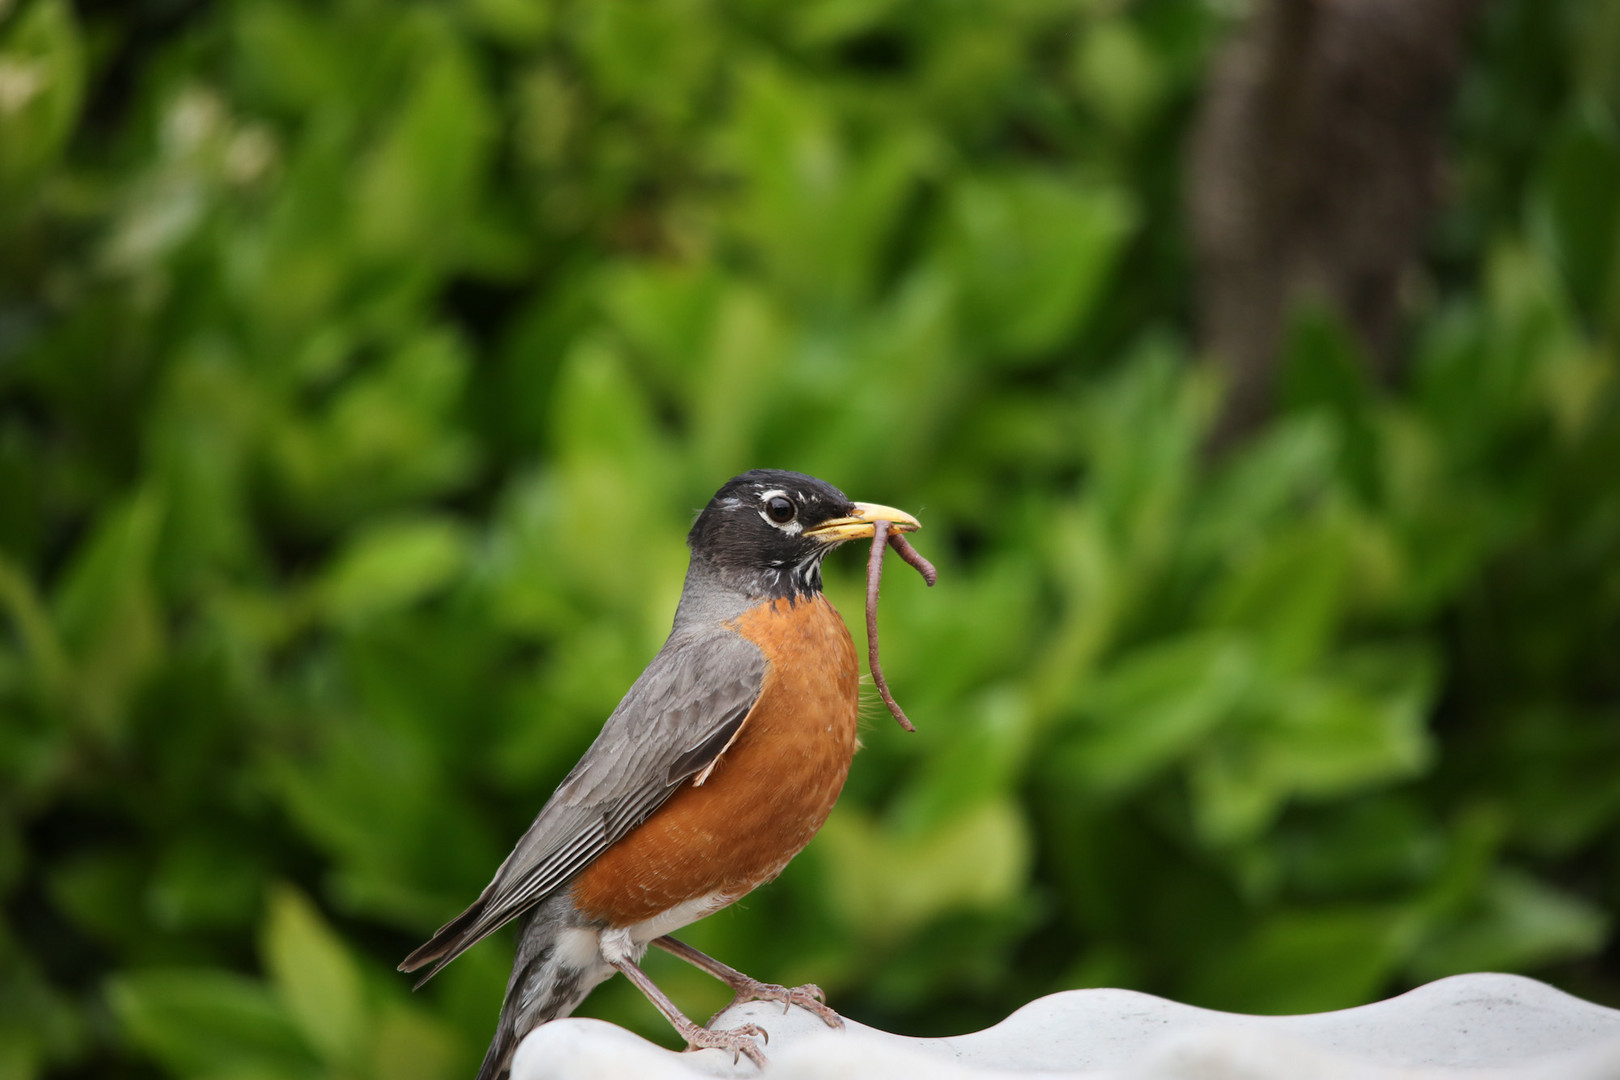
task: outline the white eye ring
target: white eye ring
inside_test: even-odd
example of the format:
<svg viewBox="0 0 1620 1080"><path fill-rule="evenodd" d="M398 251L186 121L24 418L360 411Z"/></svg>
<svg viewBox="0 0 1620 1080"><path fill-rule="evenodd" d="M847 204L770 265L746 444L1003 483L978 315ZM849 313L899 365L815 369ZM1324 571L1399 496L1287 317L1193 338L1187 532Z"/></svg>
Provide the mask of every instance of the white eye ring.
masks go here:
<svg viewBox="0 0 1620 1080"><path fill-rule="evenodd" d="M785 491L772 490L761 493L761 507L760 516L769 524L776 528L796 534L803 526L797 521L798 507ZM775 515L785 507L787 515L784 519Z"/></svg>

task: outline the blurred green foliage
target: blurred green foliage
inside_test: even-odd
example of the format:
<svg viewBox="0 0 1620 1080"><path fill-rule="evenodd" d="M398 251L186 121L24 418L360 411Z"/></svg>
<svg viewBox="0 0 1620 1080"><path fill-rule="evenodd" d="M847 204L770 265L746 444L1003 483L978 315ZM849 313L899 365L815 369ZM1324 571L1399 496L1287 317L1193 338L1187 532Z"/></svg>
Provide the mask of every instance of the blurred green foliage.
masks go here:
<svg viewBox="0 0 1620 1080"><path fill-rule="evenodd" d="M793 467L922 514L939 588L891 569L883 610L888 673L920 733L873 718L843 801L821 837L774 885L689 931L694 944L773 981L817 980L855 1018L919 1034L979 1027L1047 991L1118 984L1226 1009L1296 1011L1347 1006L1463 969L1522 970L1620 1005L1612 911L1620 899L1620 7L1576 0L1499 0L1483 12L1454 117L1452 195L1414 299L1407 379L1395 394L1367 385L1354 342L1327 311L1298 311L1285 348L1285 407L1248 445L1214 463L1201 450L1220 391L1191 359L1179 147L1231 5L1170 0L679 2L8 0L0 20L0 1078L130 1069L180 1076L445 1078L469 1073L492 1027L510 953L485 944L413 997L392 964L474 895L668 630L692 513L727 476L756 464ZM669 1029L618 979L586 1007L667 1042ZM652 972L700 1018L724 992L682 965L654 956ZM860 611L859 557L834 559L828 588L846 615Z"/></svg>

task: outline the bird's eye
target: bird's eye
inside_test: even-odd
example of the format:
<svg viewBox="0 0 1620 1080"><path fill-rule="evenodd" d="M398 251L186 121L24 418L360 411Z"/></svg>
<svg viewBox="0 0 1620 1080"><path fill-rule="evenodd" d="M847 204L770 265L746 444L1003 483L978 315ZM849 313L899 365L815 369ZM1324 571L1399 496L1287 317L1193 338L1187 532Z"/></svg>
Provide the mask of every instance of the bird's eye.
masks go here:
<svg viewBox="0 0 1620 1080"><path fill-rule="evenodd" d="M773 523L785 525L793 521L796 516L796 508L793 502L785 496L778 495L770 498L765 502L765 513Z"/></svg>

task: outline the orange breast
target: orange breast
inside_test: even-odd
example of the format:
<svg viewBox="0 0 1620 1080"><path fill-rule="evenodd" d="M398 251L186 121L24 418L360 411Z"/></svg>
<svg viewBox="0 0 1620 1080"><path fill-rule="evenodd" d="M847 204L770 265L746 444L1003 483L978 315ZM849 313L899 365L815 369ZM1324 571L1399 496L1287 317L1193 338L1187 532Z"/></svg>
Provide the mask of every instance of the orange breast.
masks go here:
<svg viewBox="0 0 1620 1080"><path fill-rule="evenodd" d="M572 887L575 903L586 913L619 928L639 923L688 900L718 892L733 900L775 876L821 827L842 789L856 744L859 669L851 637L841 617L822 595L791 605L784 599L751 609L729 625L762 648L767 662L762 692L735 740L701 787L688 782L643 824L615 844L577 877Z"/></svg>

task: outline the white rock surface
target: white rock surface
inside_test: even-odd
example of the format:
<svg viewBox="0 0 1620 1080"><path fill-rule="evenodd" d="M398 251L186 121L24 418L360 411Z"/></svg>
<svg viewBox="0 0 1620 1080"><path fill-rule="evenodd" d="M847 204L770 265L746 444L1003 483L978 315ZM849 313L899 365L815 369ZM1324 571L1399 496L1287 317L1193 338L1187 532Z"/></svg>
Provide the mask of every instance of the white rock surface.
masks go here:
<svg viewBox="0 0 1620 1080"><path fill-rule="evenodd" d="M1620 1080L1620 1012L1583 1001L1529 978L1502 974L1470 974L1443 979L1389 1000L1338 1012L1285 1016L1251 1016L1203 1010L1132 991L1101 989L1068 991L1036 1000L988 1030L934 1040L892 1035L849 1020L844 1031L832 1031L803 1010L756 1002L730 1010L717 1021L721 1028L752 1021L768 1030L769 1076L783 1080L934 1078L941 1080L1510 1080ZM512 1080L673 1080L758 1075L745 1058L736 1066L723 1051L671 1052L600 1020L568 1019L541 1026L522 1042L514 1062Z"/></svg>

